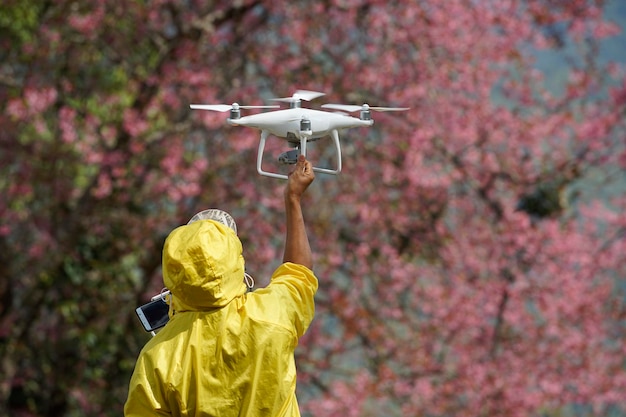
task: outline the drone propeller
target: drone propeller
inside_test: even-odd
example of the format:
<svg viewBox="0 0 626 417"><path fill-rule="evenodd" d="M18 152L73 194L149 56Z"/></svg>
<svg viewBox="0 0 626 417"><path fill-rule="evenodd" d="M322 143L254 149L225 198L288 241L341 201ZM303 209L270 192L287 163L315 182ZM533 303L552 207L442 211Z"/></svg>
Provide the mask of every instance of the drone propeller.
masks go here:
<svg viewBox="0 0 626 417"><path fill-rule="evenodd" d="M290 97L274 98L269 100L282 102L295 103L302 101L300 100L310 101L318 97L325 95L325 93L318 92L307 90L298 90Z"/></svg>
<svg viewBox="0 0 626 417"><path fill-rule="evenodd" d="M207 105L199 104L191 104L190 107L191 109L206 110L222 112L226 112L231 110L246 109L261 109L274 108L278 108L281 106L275 105L246 106L240 105L237 103L233 103L232 105L222 104L211 104Z"/></svg>
<svg viewBox="0 0 626 417"><path fill-rule="evenodd" d="M385 112L392 111L405 111L411 109L407 107L373 107L366 104L360 105L362 106L356 105L332 104L324 104L320 107L326 108L349 112L362 111L367 111L369 110Z"/></svg>

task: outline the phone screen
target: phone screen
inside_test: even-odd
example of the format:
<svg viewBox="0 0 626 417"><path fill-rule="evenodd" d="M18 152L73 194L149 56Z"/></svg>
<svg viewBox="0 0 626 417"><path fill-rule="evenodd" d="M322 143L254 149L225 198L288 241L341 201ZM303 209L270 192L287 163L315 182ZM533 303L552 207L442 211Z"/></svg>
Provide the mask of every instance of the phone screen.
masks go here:
<svg viewBox="0 0 626 417"><path fill-rule="evenodd" d="M137 315L146 331L150 332L165 326L169 320L168 312L169 310L169 305L160 297L152 301L137 308L136 311Z"/></svg>

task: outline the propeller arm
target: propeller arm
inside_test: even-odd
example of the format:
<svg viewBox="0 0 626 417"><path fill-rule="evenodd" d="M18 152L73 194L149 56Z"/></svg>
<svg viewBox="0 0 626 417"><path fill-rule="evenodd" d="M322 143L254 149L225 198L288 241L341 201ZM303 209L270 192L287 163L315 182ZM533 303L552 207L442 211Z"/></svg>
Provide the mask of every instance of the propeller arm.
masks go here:
<svg viewBox="0 0 626 417"><path fill-rule="evenodd" d="M310 101L314 99L325 95L325 93L307 90L297 90L291 97L287 97L275 98L271 99L272 101L276 101L292 103L296 103L302 101L300 100Z"/></svg>
<svg viewBox="0 0 626 417"><path fill-rule="evenodd" d="M364 104L360 106L358 105L337 104L327 103L329 104L324 104L320 107L325 108L332 109L349 112L364 111L372 110L375 111L405 111L411 109L407 107L375 107Z"/></svg>
<svg viewBox="0 0 626 417"><path fill-rule="evenodd" d="M222 112L226 112L231 110L246 109L262 109L279 108L279 105L255 105L251 106L247 105L239 105L238 103L234 103L230 105L226 104L191 104L190 107L191 109L200 110L205 110Z"/></svg>
<svg viewBox="0 0 626 417"><path fill-rule="evenodd" d="M197 104L192 104L191 103L190 108L196 110L207 110L212 111L225 112L230 111L233 107L234 106L223 104L215 104L211 105Z"/></svg>

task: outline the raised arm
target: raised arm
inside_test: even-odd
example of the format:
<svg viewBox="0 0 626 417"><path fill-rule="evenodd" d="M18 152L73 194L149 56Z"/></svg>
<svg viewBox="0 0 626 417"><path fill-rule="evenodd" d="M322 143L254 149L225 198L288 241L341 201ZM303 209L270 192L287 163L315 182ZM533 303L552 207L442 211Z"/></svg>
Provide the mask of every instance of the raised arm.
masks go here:
<svg viewBox="0 0 626 417"><path fill-rule="evenodd" d="M307 161L303 155L300 155L294 170L289 176L288 182L285 188L284 195L286 215L286 235L285 248L283 262L290 262L302 265L312 269L312 256L309 242L304 222L301 204L301 198L304 192L313 181L315 177L311 164Z"/></svg>

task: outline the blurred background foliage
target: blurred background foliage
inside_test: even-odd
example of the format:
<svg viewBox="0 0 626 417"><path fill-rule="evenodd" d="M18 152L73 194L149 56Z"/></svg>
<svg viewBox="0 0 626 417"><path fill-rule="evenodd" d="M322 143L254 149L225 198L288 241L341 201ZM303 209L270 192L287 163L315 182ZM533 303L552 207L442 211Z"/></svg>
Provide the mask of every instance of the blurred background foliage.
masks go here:
<svg viewBox="0 0 626 417"><path fill-rule="evenodd" d="M623 32L577 38L570 22L600 20L602 12L624 24L626 12L621 1L516 1L509 16L493 2L452 2L467 13L443 19L451 27L429 21L440 8L432 1L308 1L304 2L121 0L96 2L7 0L0 9L0 353L0 414L12 416L50 416L121 415L135 358L149 336L142 331L133 310L161 289L160 252L166 234L201 209L217 205L231 212L238 221L247 261L262 286L282 254L281 183L257 176L254 164L258 133L225 127L222 115L191 113L189 102L257 103L304 88L328 92L328 100L411 106L413 116L383 116L372 131L356 130L344 142L345 174L337 178L318 178L307 211L322 282L319 297L319 320L298 354L302 373L299 389L305 415L346 415L351 400L370 401L370 414L410 415L411 410L428 410L429 415L460 415L472 397L455 396L437 367L419 354L431 348L433 357L442 357L452 336L428 320L436 315L417 309L415 300L454 303L450 286L464 287L479 306L481 290L489 292L491 265L476 273L446 257L458 234L481 233L470 224L481 216L496 235L544 236L532 227L547 218L569 230L568 218L587 219L573 201L592 201L600 187L615 209L588 217L609 227L604 239L591 240L606 261L593 271L622 283L598 324L610 320L610 346L624 341L623 252L624 223L612 213L623 211L624 171L624 77L613 61L624 61ZM546 394L540 407L515 405L493 392L479 398L485 415L512 415L497 407L502 400L525 415L624 415L609 389L596 410L584 394L557 401ZM522 251L512 252L513 272L500 271L495 292L501 311L484 315L493 334L485 344L484 362L496 362L498 350L516 343L514 325L507 328L505 310L511 286L526 276L514 268L523 265L531 281L536 278ZM560 147L558 131L554 136L554 152L535 149L523 131L534 123L572 124L572 132L593 116L606 121L586 133L599 141ZM458 119L434 133L429 126L446 119L435 112L446 104L493 128L470 145L446 137ZM462 43L463 36L476 36L475 29L489 39L509 39L500 54L476 40L475 49ZM515 34L513 21L522 16L525 27L544 34L544 49L528 46L533 33ZM420 403L421 382L432 373L433 407ZM532 222L514 231L511 208L527 213ZM531 95L527 90L538 67L547 81ZM606 377L624 384L624 365ZM503 131L512 134L506 146L492 138ZM486 96L512 112L488 108ZM557 99L546 98L545 91L558 84ZM416 292L407 284L424 271ZM396 345L415 345L415 350L387 346L393 338ZM439 293L423 282L429 279L443 288ZM536 115L526 126L517 124L525 115ZM317 156L332 160L321 143ZM433 38L410 32L418 25ZM438 336L434 348L423 334ZM566 245L556 252L559 257L571 249ZM486 252L502 243L494 238ZM479 154L474 161L468 154L475 148ZM586 266L573 262L569 271ZM464 77L472 79L462 91Z"/></svg>

